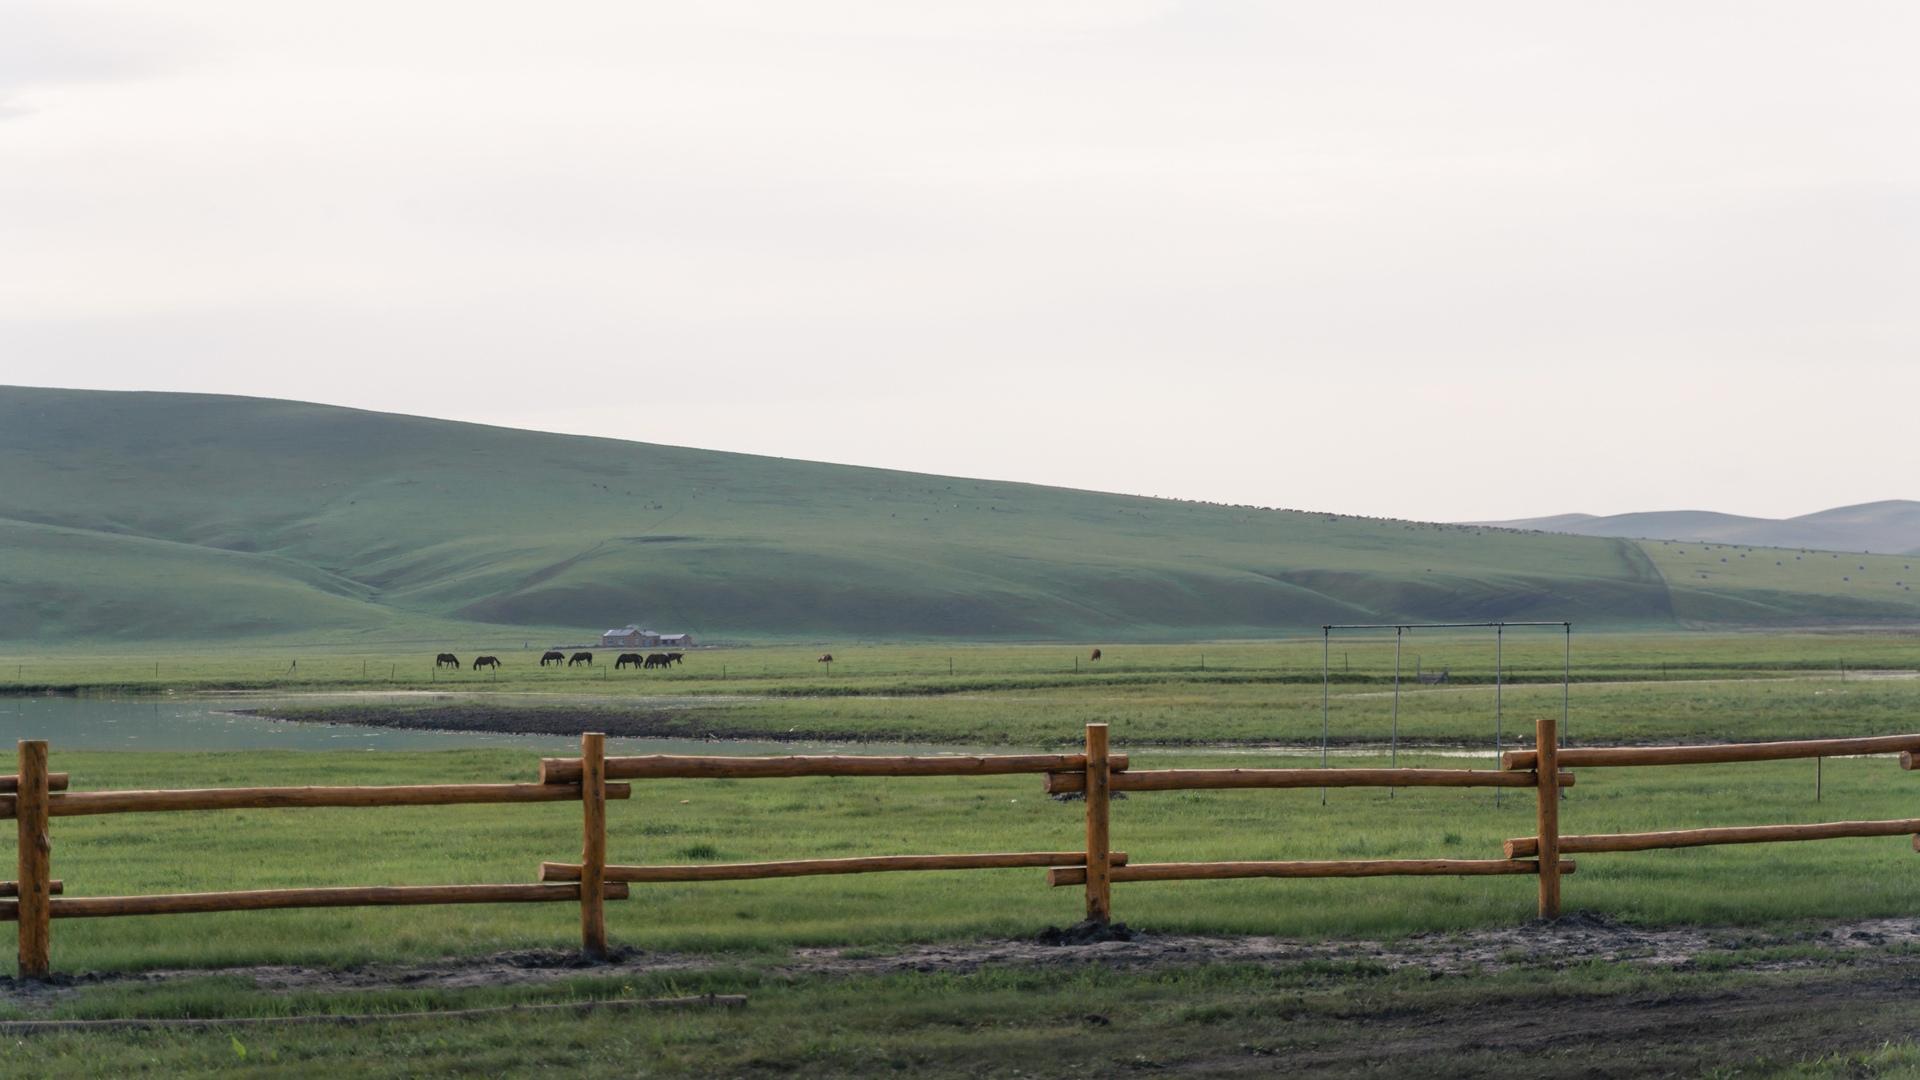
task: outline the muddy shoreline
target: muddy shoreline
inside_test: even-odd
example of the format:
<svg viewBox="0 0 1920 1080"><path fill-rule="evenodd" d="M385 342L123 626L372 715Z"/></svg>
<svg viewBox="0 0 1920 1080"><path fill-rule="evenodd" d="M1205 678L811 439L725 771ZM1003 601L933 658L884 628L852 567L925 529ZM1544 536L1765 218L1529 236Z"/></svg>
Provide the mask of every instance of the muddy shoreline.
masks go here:
<svg viewBox="0 0 1920 1080"><path fill-rule="evenodd" d="M417 731L570 737L591 730L613 737L788 743L908 744L927 743L966 745L979 742L959 733L933 733L920 728L880 729L846 729L812 723L780 727L742 722L729 714L741 706L625 707L614 705L572 706L532 706L450 703L427 705L356 705L241 708L222 710L236 715L293 723L367 726ZM1318 744L1277 744L1270 740L1129 738L1128 746L1173 749L1268 749L1282 753L1318 751ZM1401 751L1483 751L1488 748L1481 741L1401 739ZM1378 736L1359 737L1334 735L1327 744L1338 749L1386 749ZM1078 746L1077 739L1035 745ZM1529 742L1515 739L1508 748L1524 748Z"/></svg>

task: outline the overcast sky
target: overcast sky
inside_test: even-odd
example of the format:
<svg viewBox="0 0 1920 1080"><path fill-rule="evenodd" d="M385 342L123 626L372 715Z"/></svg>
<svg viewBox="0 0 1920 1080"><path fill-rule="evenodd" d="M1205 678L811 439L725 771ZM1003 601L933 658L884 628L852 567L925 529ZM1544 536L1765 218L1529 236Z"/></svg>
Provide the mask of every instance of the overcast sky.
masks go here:
<svg viewBox="0 0 1920 1080"><path fill-rule="evenodd" d="M576 433L1122 491L1438 520L1697 507L1773 516L1920 493L1920 5L1900 2L1237 3L1065 0L477 3L473 0L0 0L0 383L269 395Z"/></svg>

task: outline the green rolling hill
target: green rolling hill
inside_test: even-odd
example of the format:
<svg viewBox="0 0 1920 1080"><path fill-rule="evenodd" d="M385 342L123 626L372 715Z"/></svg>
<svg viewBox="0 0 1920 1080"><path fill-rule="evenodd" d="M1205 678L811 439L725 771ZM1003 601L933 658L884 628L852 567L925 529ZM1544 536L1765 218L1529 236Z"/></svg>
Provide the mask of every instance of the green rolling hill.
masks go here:
<svg viewBox="0 0 1920 1080"><path fill-rule="evenodd" d="M1886 500L1877 502L1841 507L1785 519L1758 518L1703 511L1639 512L1600 517L1581 513L1540 518L1475 523L1489 526L1587 535L1642 539L1689 540L1709 543L1920 555L1920 501Z"/></svg>
<svg viewBox="0 0 1920 1080"><path fill-rule="evenodd" d="M635 620L714 638L1166 639L1294 633L1326 622L1569 618L1583 625L1797 624L1920 621L1920 600L1899 557L1796 558L1774 553L1161 500L522 431L283 401L217 396L0 388L0 639L46 643L434 635L485 626L578 636Z"/></svg>

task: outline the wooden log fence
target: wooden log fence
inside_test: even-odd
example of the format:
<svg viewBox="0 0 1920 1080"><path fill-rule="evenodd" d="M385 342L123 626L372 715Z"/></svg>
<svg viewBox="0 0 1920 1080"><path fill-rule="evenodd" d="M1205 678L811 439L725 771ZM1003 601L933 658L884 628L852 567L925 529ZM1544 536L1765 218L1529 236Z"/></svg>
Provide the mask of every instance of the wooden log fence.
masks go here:
<svg viewBox="0 0 1920 1080"><path fill-rule="evenodd" d="M648 883L763 879L881 872L1060 867L1081 862L1086 854L1082 851L855 857L754 862L644 866L615 865L602 868L606 881ZM583 873L581 863L542 863L541 876L544 881L581 881ZM1110 852L1110 865L1123 867L1128 859L1126 852Z"/></svg>
<svg viewBox="0 0 1920 1080"><path fill-rule="evenodd" d="M1920 752L1920 735L1898 735L1894 736L1680 746L1588 748L1561 749L1558 754L1559 765L1569 768L1727 763ZM1538 756L1535 750L1510 751L1501 756L1504 770L1534 770Z"/></svg>
<svg viewBox="0 0 1920 1080"><path fill-rule="evenodd" d="M1114 792L1216 789L1356 787L1535 787L1533 774L1501 771L1403 768L1383 769L1361 768L1332 769L1310 768L1236 768L1228 769L1187 769L1114 772L1109 787ZM1044 789L1050 795L1086 791L1086 772L1048 772ZM1574 780L1571 772L1560 772L1559 786L1573 786Z"/></svg>
<svg viewBox="0 0 1920 1080"><path fill-rule="evenodd" d="M1254 878L1347 878L1394 876L1531 876L1537 879L1539 915L1552 919L1561 911L1561 877L1578 868L1567 855L1729 844L1911 834L1920 852L1920 818L1583 835L1560 834L1561 792L1575 783L1572 767L1671 765L1897 753L1906 770L1920 762L1920 735L1678 747L1559 748L1554 719L1537 721L1535 749L1505 753L1500 770L1397 768L1259 768L1132 770L1127 755L1110 753L1106 724L1087 724L1083 754L880 756L831 755L744 757L685 755L607 756L603 734L583 734L580 758L543 758L536 783L236 788L90 792L69 790L69 774L48 772L45 741L20 741L17 774L0 778L0 817L14 817L19 838L16 879L0 882L0 921L16 922L21 976L42 979L50 973L52 919L328 907L486 903L569 902L580 904L582 952L597 960L609 953L605 901L628 899L634 884L749 880L891 872L1044 868L1048 886L1081 886L1088 920L1111 921L1113 884ZM102 814L221 810L517 804L577 801L582 807L581 854L577 862L542 862L536 883L358 886L250 890L134 896L66 896L63 880L51 878L51 818ZM893 855L680 865L620 865L607 862L607 800L632 799L632 781L664 779L768 779L810 777L977 777L1038 773L1048 794L1084 794L1084 844L1075 850ZM1352 859L1135 863L1111 846L1111 797L1122 792L1323 788L1330 787L1534 788L1537 802L1535 836L1509 839L1500 859Z"/></svg>

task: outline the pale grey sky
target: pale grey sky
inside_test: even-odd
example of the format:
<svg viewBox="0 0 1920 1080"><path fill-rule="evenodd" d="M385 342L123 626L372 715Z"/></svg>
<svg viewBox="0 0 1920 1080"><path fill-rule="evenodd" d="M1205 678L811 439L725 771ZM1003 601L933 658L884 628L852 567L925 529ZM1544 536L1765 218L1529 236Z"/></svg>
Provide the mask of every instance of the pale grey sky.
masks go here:
<svg viewBox="0 0 1920 1080"><path fill-rule="evenodd" d="M0 383L249 393L649 441L1164 495L1435 519L1697 507L1776 516L1878 498L1913 497L1920 408L1920 6L1902 2L1226 3L1084 0L454 3L449 0L0 0Z"/></svg>

